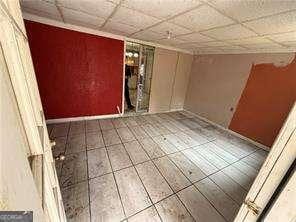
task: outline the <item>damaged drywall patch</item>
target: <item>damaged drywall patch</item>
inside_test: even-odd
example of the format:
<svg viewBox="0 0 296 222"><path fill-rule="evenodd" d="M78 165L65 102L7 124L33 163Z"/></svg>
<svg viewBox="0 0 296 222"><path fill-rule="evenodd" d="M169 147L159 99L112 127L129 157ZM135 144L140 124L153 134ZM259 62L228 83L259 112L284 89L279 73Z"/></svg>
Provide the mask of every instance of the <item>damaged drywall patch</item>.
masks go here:
<svg viewBox="0 0 296 222"><path fill-rule="evenodd" d="M292 106L296 99L296 58L295 54L290 54L282 57L280 56L271 62L268 56L256 60L256 61L251 67L250 74L237 106L236 110L229 126L230 129L265 145L271 146L287 116ZM263 61L270 61L269 63L260 63ZM287 60L291 63L286 64ZM292 55L292 60L289 59Z"/></svg>

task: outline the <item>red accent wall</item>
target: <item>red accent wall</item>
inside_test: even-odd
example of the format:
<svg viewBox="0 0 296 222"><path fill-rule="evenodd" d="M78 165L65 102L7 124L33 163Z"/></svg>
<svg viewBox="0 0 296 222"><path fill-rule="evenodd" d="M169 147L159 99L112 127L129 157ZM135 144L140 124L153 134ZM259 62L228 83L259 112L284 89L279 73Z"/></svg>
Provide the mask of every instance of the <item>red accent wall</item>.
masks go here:
<svg viewBox="0 0 296 222"><path fill-rule="evenodd" d="M86 116L113 114L117 113L117 105L121 110L122 98L123 64L124 42L122 41L79 32L56 27L25 20L25 23L34 66L40 93L44 111L47 119Z"/></svg>
<svg viewBox="0 0 296 222"><path fill-rule="evenodd" d="M278 67L273 64L261 64L253 65L247 82L240 99L236 110L231 121L229 128L236 132L261 143L268 146L272 145L292 107L294 102L296 101L296 56L291 63L283 67Z"/></svg>

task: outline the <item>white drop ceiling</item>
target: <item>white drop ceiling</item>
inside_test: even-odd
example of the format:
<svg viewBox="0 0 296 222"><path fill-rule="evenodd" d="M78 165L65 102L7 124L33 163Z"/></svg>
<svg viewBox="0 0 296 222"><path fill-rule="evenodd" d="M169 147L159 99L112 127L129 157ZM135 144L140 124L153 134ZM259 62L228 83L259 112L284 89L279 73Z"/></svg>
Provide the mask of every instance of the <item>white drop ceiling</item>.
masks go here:
<svg viewBox="0 0 296 222"><path fill-rule="evenodd" d="M21 0L21 5L23 12L51 19L70 24L81 26L141 40L191 51L196 54L266 52L296 52L296 0ZM168 40L168 32L171 32L171 38Z"/></svg>

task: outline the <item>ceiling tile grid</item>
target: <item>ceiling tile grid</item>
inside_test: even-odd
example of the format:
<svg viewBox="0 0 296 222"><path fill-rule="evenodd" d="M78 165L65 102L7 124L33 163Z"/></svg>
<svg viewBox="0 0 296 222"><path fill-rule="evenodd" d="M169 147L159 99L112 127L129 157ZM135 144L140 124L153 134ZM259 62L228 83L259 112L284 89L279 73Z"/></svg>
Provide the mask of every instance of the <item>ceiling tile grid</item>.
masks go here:
<svg viewBox="0 0 296 222"><path fill-rule="evenodd" d="M112 20L124 23L125 24L131 25L143 29L151 26L159 22L160 22L160 20L156 18L142 13L135 10L123 7L120 7L114 14L112 17Z"/></svg>
<svg viewBox="0 0 296 222"><path fill-rule="evenodd" d="M66 23L82 26L111 33L160 44L188 50L197 53L231 53L235 52L240 53L251 52L278 51L296 51L296 0L251 0L21 0L22 11L39 16L52 19Z"/></svg>
<svg viewBox="0 0 296 222"><path fill-rule="evenodd" d="M244 38L238 39L233 39L227 40L225 41L229 43L230 44L264 44L273 43L273 41L268 39L268 38L263 37L259 36L255 36L255 37Z"/></svg>
<svg viewBox="0 0 296 222"><path fill-rule="evenodd" d="M178 36L178 40L179 39L189 42L207 42L215 40L215 39L204 35L199 33L193 33L186 35Z"/></svg>
<svg viewBox="0 0 296 222"><path fill-rule="evenodd" d="M126 36L131 35L131 34L139 31L139 28L138 28L125 24L111 20L109 20L102 28L102 30L112 33Z"/></svg>
<svg viewBox="0 0 296 222"><path fill-rule="evenodd" d="M292 31L292 32L283 33L279 34L267 35L265 36L268 37L268 38L278 42L292 41L296 41L296 31Z"/></svg>
<svg viewBox="0 0 296 222"><path fill-rule="evenodd" d="M226 25L234 23L234 21L227 17L223 15L211 7L207 5L201 5L201 6L197 8L182 15L180 15L172 19L171 21L177 24L182 25L193 30L198 31L212 28Z"/></svg>
<svg viewBox="0 0 296 222"><path fill-rule="evenodd" d="M22 10L28 13L29 13L41 16L42 17L48 18L60 21L62 21L62 18L56 6L52 3L47 2L43 1L21 0L23 1L19 2L21 3Z"/></svg>
<svg viewBox="0 0 296 222"><path fill-rule="evenodd" d="M57 5L61 6L62 7L71 9L83 12L92 15L104 18L107 18L113 11L116 6L116 4L105 0L96 0L98 1L90 0L56 0Z"/></svg>
<svg viewBox="0 0 296 222"><path fill-rule="evenodd" d="M252 21L244 23L244 25L256 31L257 33L262 34L268 34L279 33L284 32L295 31L296 27L296 11L291 11L289 12L280 14Z"/></svg>
<svg viewBox="0 0 296 222"><path fill-rule="evenodd" d="M281 49L285 49L286 48L276 43L270 42L272 43L263 43L247 44L241 44L241 46L249 49L277 49L277 50Z"/></svg>
<svg viewBox="0 0 296 222"><path fill-rule="evenodd" d="M180 35L182 35L187 34L192 32L191 30L174 24L172 23L167 22L163 22L150 28L148 29L158 33L167 34L167 32L173 33L172 34L173 36Z"/></svg>
<svg viewBox="0 0 296 222"><path fill-rule="evenodd" d="M241 22L255 19L283 12L289 11L296 8L296 1L292 0L212 0L210 3L212 6L222 11L226 14L233 18L238 20Z"/></svg>
<svg viewBox="0 0 296 222"><path fill-rule="evenodd" d="M105 21L105 19L88 14L78 11L66 8L61 8L61 12L63 16L65 22L70 24L86 26L86 27L98 29Z"/></svg>
<svg viewBox="0 0 296 222"><path fill-rule="evenodd" d="M201 2L197 0L124 0L123 2L123 6L133 9L158 18L161 19L165 19L170 18L178 14L183 12L194 8L202 4L201 3Z"/></svg>
<svg viewBox="0 0 296 222"><path fill-rule="evenodd" d="M201 32L204 34L216 39L220 40L239 39L256 36L256 33L246 28L240 24L234 24L236 25L232 25L224 27L213 29L207 31Z"/></svg>
<svg viewBox="0 0 296 222"><path fill-rule="evenodd" d="M185 41L175 38L167 39L168 38L164 38L160 40L155 41L157 42L157 43L165 45L174 46L178 45L179 44L185 43Z"/></svg>
<svg viewBox="0 0 296 222"><path fill-rule="evenodd" d="M166 37L165 36L165 35L151 31L145 30L146 31L141 31L136 33L130 36L133 38L147 41L154 41L159 40Z"/></svg>

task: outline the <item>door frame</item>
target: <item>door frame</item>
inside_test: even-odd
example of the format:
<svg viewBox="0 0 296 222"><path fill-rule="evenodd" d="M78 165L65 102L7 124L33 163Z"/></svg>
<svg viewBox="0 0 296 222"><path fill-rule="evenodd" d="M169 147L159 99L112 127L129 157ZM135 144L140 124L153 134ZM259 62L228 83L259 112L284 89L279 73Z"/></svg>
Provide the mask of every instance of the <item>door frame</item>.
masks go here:
<svg viewBox="0 0 296 222"><path fill-rule="evenodd" d="M296 102L295 102L271 149L255 180L250 189L235 219L235 222L257 221L263 211L270 201L274 193L279 186L284 177L291 166L296 157L296 141L295 137L296 131Z"/></svg>
<svg viewBox="0 0 296 222"><path fill-rule="evenodd" d="M138 109L139 101L138 102L139 96L139 90L138 85L139 87L139 82L140 66L143 53L143 47L147 46L153 48L155 52L155 47L149 45L131 41L124 41L124 54L123 59L124 57L123 74L123 88L122 95L123 93L122 99L123 97L122 104L122 115L126 114L125 113L125 94L124 96L125 90L125 69L126 61L125 63L126 54L125 56L126 50L126 43L129 42L137 44L140 46L139 53L139 60L138 73L136 87L136 100L135 109L135 113L139 114L140 113L148 113L149 111L150 99L151 91L152 79L154 60L154 53L153 55L152 72L150 81L149 92L149 101L147 110L143 111ZM146 71L145 74L146 76ZM145 68L146 70L146 67Z"/></svg>
<svg viewBox="0 0 296 222"><path fill-rule="evenodd" d="M7 67L12 89L14 94L24 129L29 148L25 155L31 165L31 173L35 183L42 205L45 218L49 221L66 221L65 211L63 206L61 194L52 154L52 144L49 139L45 120L37 83L34 70L29 47L19 3L19 1L6 1L0 0L0 42L3 55Z"/></svg>

